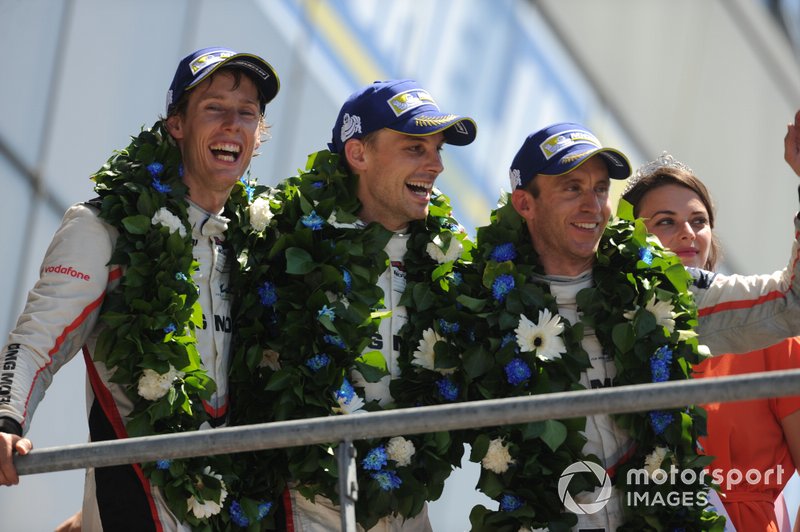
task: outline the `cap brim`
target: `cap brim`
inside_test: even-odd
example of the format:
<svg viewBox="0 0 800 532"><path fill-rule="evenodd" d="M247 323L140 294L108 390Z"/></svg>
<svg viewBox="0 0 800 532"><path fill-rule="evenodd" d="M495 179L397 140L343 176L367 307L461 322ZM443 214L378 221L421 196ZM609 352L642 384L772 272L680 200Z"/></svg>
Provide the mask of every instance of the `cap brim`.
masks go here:
<svg viewBox="0 0 800 532"><path fill-rule="evenodd" d="M410 136L429 136L440 132L444 133L446 143L460 146L467 145L475 140L477 133L477 126L473 119L454 115L440 114L420 114L409 117L402 122L387 126L387 128Z"/></svg>
<svg viewBox="0 0 800 532"><path fill-rule="evenodd" d="M631 175L632 171L630 164L626 156L621 152L612 148L591 148L578 155L569 153L550 164L541 174L558 176L563 175L578 168L590 159L596 155L600 155L605 161L611 179L617 179L621 180L626 179ZM563 160L569 158L568 162Z"/></svg>
<svg viewBox="0 0 800 532"><path fill-rule="evenodd" d="M278 93L280 88L280 81L275 71L270 64L259 57L251 54L243 53L236 54L216 63L210 67L199 76L195 78L191 84L187 86L185 90L191 89L206 79L217 70L223 67L239 67L251 73L253 79L257 82L259 90L264 99L265 105L274 99Z"/></svg>

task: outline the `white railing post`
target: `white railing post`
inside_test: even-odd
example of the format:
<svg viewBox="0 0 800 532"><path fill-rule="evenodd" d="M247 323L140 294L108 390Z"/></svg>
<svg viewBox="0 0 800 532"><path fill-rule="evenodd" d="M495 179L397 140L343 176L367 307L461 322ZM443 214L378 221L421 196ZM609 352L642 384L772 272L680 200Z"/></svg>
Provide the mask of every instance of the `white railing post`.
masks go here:
<svg viewBox="0 0 800 532"><path fill-rule="evenodd" d="M345 439L338 444L337 455L339 474L339 486L342 532L356 532L356 525L355 504L358 498L358 489L356 465L356 450L351 439Z"/></svg>

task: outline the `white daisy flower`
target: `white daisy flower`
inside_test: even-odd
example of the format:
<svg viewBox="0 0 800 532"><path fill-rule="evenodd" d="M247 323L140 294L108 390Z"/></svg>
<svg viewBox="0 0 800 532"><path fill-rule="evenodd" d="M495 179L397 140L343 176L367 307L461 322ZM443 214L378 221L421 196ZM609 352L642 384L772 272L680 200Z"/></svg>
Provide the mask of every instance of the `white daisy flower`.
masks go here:
<svg viewBox="0 0 800 532"><path fill-rule="evenodd" d="M249 207L250 222L252 227L259 232L263 231L268 225L273 217L273 214L270 208L270 204L268 199L263 197L257 197Z"/></svg>
<svg viewBox="0 0 800 532"><path fill-rule="evenodd" d="M655 316L657 324L666 327L670 333L674 332L675 324L674 315L674 307L670 302L657 300L654 296L645 306L645 310L649 311Z"/></svg>
<svg viewBox="0 0 800 532"><path fill-rule="evenodd" d="M160 374L153 370L148 368L143 370L143 372L139 379L137 389L139 395L144 398L151 401L155 401L167 394L175 380L184 376L183 372L176 370L171 364L166 374Z"/></svg>
<svg viewBox="0 0 800 532"><path fill-rule="evenodd" d="M402 437L394 437L389 440L386 446L387 457L391 460L397 462L397 465L401 467L409 465L412 457L415 453L415 446L412 442Z"/></svg>
<svg viewBox="0 0 800 532"><path fill-rule="evenodd" d="M178 232L182 237L186 236L186 229L178 217L169 211L166 207L162 207L154 214L151 220L152 225L161 225L168 228L171 233Z"/></svg>
<svg viewBox="0 0 800 532"><path fill-rule="evenodd" d="M437 263L442 264L449 262L454 261L460 257L463 250L463 244L456 238L451 238L447 250L443 250L442 246L444 245L441 237L437 235L432 242L428 243L426 250L429 256L437 262Z"/></svg>
<svg viewBox="0 0 800 532"><path fill-rule="evenodd" d="M564 329L559 315L553 316L549 310L545 309L539 311L537 324L532 323L525 315L521 315L519 324L515 331L518 345L523 352L534 352L539 359L547 361L561 358L561 354L566 353L566 348L563 340L560 336Z"/></svg>
<svg viewBox="0 0 800 532"><path fill-rule="evenodd" d="M488 470L498 474L501 474L507 471L508 467L515 462L512 458L508 450L508 446L506 446L501 438L494 438L490 443L486 454L481 461L483 467Z"/></svg>
<svg viewBox="0 0 800 532"><path fill-rule="evenodd" d="M435 368L435 352L434 347L437 342L443 340L432 328L428 328L423 333L418 345L417 349L413 354L412 364L413 364L432 371L437 371L444 375L453 373L456 368Z"/></svg>
<svg viewBox="0 0 800 532"><path fill-rule="evenodd" d="M206 466L203 471L203 474L217 478L221 483L221 488L219 501L214 501L208 500L201 502L194 496L187 498L187 506L189 511L194 514L197 518L202 519L210 517L219 513L227 496L227 490L221 475L212 472L209 466ZM202 479L198 478L198 488L202 488Z"/></svg>

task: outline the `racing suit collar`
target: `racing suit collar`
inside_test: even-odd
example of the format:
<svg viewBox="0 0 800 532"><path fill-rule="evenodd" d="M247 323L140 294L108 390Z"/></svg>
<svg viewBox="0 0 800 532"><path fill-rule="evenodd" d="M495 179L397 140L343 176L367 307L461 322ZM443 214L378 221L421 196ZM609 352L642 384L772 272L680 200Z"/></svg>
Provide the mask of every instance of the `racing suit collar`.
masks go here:
<svg viewBox="0 0 800 532"><path fill-rule="evenodd" d="M203 209L187 198L188 207L188 216L193 234L206 237L220 236L227 230L229 219L219 214L213 214Z"/></svg>

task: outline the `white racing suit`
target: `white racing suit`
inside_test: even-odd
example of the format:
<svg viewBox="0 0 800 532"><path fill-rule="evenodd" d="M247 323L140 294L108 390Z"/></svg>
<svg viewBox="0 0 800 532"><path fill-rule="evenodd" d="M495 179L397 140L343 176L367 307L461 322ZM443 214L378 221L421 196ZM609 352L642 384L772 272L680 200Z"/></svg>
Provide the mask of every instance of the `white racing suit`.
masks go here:
<svg viewBox="0 0 800 532"><path fill-rule="evenodd" d="M29 294L25 309L0 356L0 419L17 426L17 432L26 433L33 414L57 370L81 350L87 366L87 410L91 441L127 438L125 425L132 406L120 385L109 381L112 371L102 363L94 360L96 342L103 325L98 321L105 295L119 285L123 273L120 265L108 265L118 232L99 218L94 207L79 203L68 210L47 251L41 267L40 278ZM223 243L228 219L205 212L191 202L188 209L194 245L193 253L201 268L193 277L197 284L203 315L203 330L197 330L198 349L206 370L217 386L216 394L204 406L215 426L224 424L227 408L227 373L231 332L230 297L227 291L230 263ZM187 530L168 509L158 489L150 485L139 464L87 469L83 510L83 531L156 530Z"/></svg>
<svg viewBox="0 0 800 532"><path fill-rule="evenodd" d="M403 261L408 241L408 235L395 232L385 249L389 257L390 267L381 274L377 283L384 293L384 301L386 308L392 311L391 316L381 320L378 333L367 348L369 350L379 350L383 353L390 374L377 383L367 383L357 373L353 377L353 383L357 390L363 387L364 401L378 400L383 405L390 402L389 382L400 375L398 360L399 355L398 332L407 320L406 308L398 305L406 284L406 275ZM289 490L286 500L287 530L301 532L329 532L341 529L340 508L325 497L316 497L313 503L294 490ZM375 532L427 532L432 531L425 504L421 513L410 519L405 519L401 516L390 516L382 518L370 531ZM358 530L363 532L363 528L359 525Z"/></svg>
<svg viewBox="0 0 800 532"><path fill-rule="evenodd" d="M719 275L699 270L691 271L696 280L692 288L698 308L699 322L698 329L700 342L708 346L712 353L742 353L772 345L786 338L800 334L800 288L797 283L800 266L797 241L800 228L800 222L795 218L795 237L788 267L769 275ZM611 476L632 449L631 437L614 423L609 414L587 416L585 434L588 440L583 449L585 454L594 454L599 458ZM593 329L586 327L582 344L592 364L581 376L581 384L588 388L611 387L617 373L612 354L604 354ZM560 314L572 324L580 319L575 296L582 289L592 285L592 275L590 271L576 277L543 276L538 280L547 283L558 304ZM614 488L610 499L603 509L593 514L578 515L578 524L574 530L581 532L614 531L623 523L623 504L621 492ZM584 492L573 497L578 504L597 503L600 487L594 492Z"/></svg>

